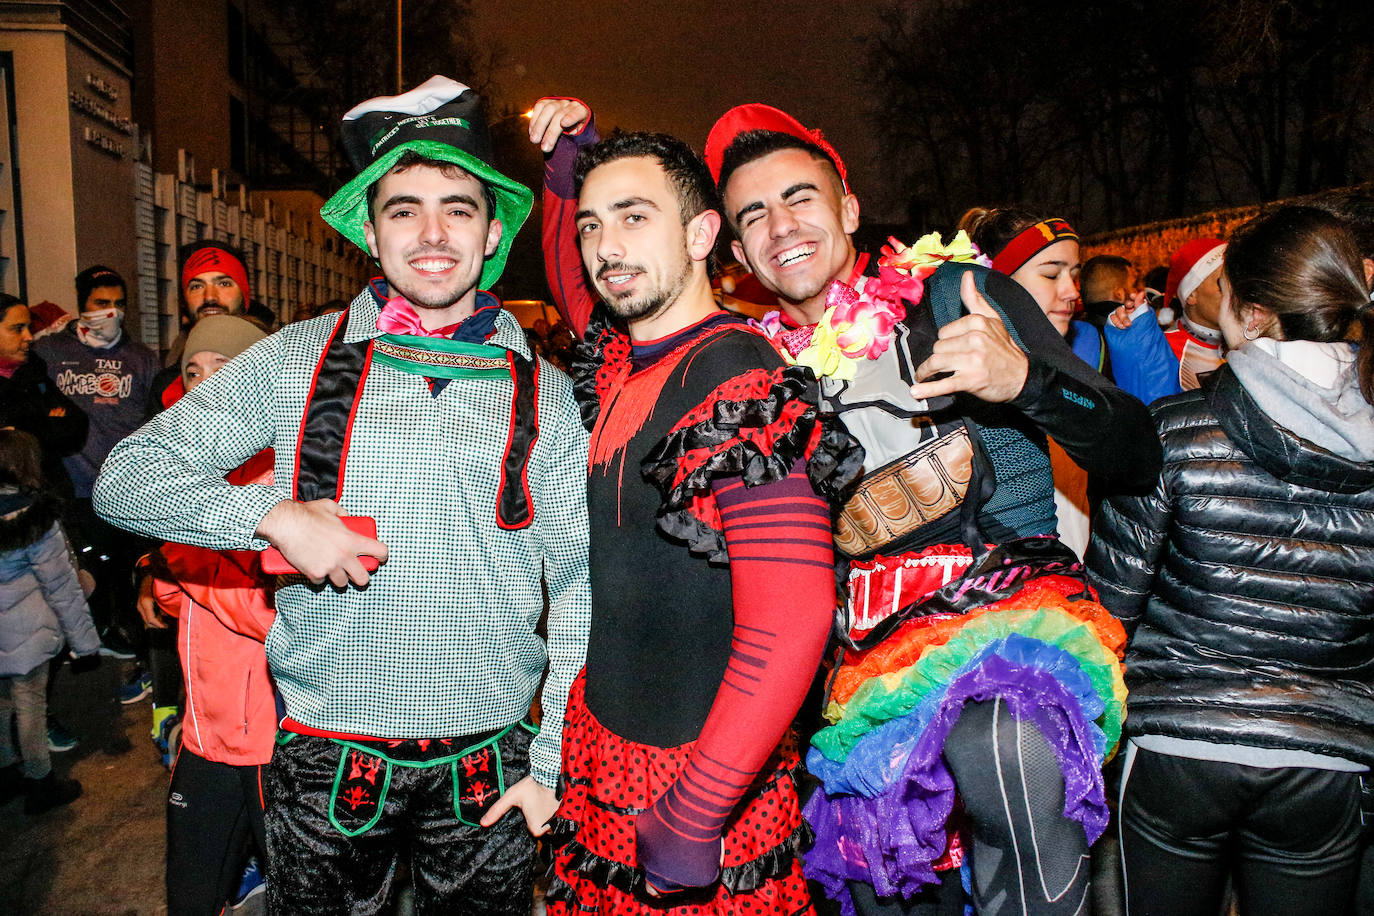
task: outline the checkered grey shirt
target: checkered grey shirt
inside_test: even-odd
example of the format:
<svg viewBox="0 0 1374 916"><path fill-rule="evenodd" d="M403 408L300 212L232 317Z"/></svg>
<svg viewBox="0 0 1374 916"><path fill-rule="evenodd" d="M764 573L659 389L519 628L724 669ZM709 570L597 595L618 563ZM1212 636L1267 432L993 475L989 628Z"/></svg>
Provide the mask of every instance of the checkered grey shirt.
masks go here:
<svg viewBox="0 0 1374 916"><path fill-rule="evenodd" d="M433 398L424 378L373 362L353 427L341 502L347 514L373 516L390 556L365 589L288 584L277 592L278 616L266 639L267 657L291 718L311 727L384 738L465 735L505 725L526 715L547 664L542 730L531 751L533 775L543 784L555 787L560 770L562 725L568 691L584 660L590 610L586 494L587 441L568 377L541 360L538 399L539 434L527 467L534 517L531 526L513 532L497 527L496 500L514 389L509 377L452 380ZM219 549L262 549L269 545L253 533L270 508L290 496L298 436L312 375L339 316L331 315L288 326L248 350L112 450L93 492L96 510L114 525L157 538ZM275 448L275 486L231 486L222 476L262 449ZM378 302L364 289L348 311L345 342L377 337ZM531 356L525 336L513 317L502 311L490 343ZM550 606L547 647L534 631L544 605L541 583L546 584Z"/></svg>

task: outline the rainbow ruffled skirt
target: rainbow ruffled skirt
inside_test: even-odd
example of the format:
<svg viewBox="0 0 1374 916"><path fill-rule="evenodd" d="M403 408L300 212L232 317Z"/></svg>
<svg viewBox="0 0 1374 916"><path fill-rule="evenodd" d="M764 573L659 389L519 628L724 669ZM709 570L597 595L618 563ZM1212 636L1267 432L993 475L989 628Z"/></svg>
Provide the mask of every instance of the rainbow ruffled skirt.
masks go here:
<svg viewBox="0 0 1374 916"><path fill-rule="evenodd" d="M871 884L879 896L910 896L936 879L935 864L949 865L947 823L956 804L956 786L943 757L944 743L967 702L1002 698L1014 716L1034 723L1054 749L1067 788L1064 815L1081 823L1090 844L1104 831L1108 818L1101 770L1119 742L1126 699L1121 660L1126 633L1098 602L1083 599L1080 580L1050 575L1036 579L1006 599L961 614L911 619L879 645L863 653L850 653L835 675L826 718L832 724L814 736L806 766L823 784L806 805L805 816L816 832L816 844L806 859L806 873L842 904L846 916L854 912L845 883L853 879Z"/></svg>

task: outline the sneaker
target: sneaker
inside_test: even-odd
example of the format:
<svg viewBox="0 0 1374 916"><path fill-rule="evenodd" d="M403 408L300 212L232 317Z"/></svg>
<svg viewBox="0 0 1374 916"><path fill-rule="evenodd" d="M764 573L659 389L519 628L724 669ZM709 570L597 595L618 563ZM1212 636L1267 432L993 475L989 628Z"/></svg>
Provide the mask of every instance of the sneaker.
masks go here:
<svg viewBox="0 0 1374 916"><path fill-rule="evenodd" d="M79 744L78 739L55 718L50 716L47 721L47 738L49 751L55 753L67 752L75 748Z"/></svg>
<svg viewBox="0 0 1374 916"><path fill-rule="evenodd" d="M25 779L25 813L31 815L41 814L54 808L70 803L82 794L81 784L76 780L60 778L50 771L46 776L40 779Z"/></svg>
<svg viewBox="0 0 1374 916"><path fill-rule="evenodd" d="M136 653L127 640L117 628L109 627L99 633L101 644L99 651L102 656L123 660L130 660L136 658Z"/></svg>
<svg viewBox="0 0 1374 916"><path fill-rule="evenodd" d="M165 744L166 730L164 724L168 719L179 715L179 707L174 705L159 706L154 704L152 711L152 725L150 735L155 744L161 740Z"/></svg>
<svg viewBox="0 0 1374 916"><path fill-rule="evenodd" d="M153 716L153 731L152 740L159 754L162 765L170 770L180 742L180 730L181 720L178 707L169 706L165 707L154 707Z"/></svg>
<svg viewBox="0 0 1374 916"><path fill-rule="evenodd" d="M236 910L242 907L252 898L264 893L266 889L265 879L261 870L256 856L251 856L244 870L239 887L231 903L231 908Z"/></svg>
<svg viewBox="0 0 1374 916"><path fill-rule="evenodd" d="M132 678L118 689L117 694L121 704L128 705L136 703L150 696L152 692L152 679L150 673L141 668L137 668Z"/></svg>

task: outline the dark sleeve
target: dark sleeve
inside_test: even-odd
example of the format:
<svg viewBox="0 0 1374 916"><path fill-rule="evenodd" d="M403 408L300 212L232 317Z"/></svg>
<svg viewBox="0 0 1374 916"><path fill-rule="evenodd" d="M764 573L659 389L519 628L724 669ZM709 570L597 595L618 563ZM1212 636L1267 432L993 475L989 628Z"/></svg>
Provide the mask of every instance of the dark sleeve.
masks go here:
<svg viewBox="0 0 1374 916"><path fill-rule="evenodd" d="M169 386L176 382L180 374L179 366L169 366L156 371L152 379L147 399L146 414L150 418L163 411L165 407L163 400L164 394Z"/></svg>
<svg viewBox="0 0 1374 916"><path fill-rule="evenodd" d="M32 400L18 405L9 425L32 434L38 439L46 455L67 456L79 452L84 446L88 429L88 418L84 411L61 391L48 376L46 365L37 356L32 356L30 365L22 366L18 372L31 373L28 394L20 393L19 397Z"/></svg>
<svg viewBox="0 0 1374 916"><path fill-rule="evenodd" d="M544 254L546 279L556 307L576 338L580 340L585 334L596 297L587 284L577 240L575 220L576 198L574 187L574 166L579 149L599 141L593 118L589 119L577 135L563 134L545 160L543 210L541 235Z"/></svg>
<svg viewBox="0 0 1374 916"><path fill-rule="evenodd" d="M988 297L1007 319L1029 358L1029 371L1022 392L1009 403L1059 444L1081 468L1105 481L1136 490L1151 486L1161 470L1161 447L1147 407L1136 398L1117 387L1078 358L1025 290L1003 274L988 272L986 283Z"/></svg>
<svg viewBox="0 0 1374 916"><path fill-rule="evenodd" d="M1098 591L1100 603L1122 622L1128 637L1132 635L1144 614L1168 536L1172 513L1171 500L1165 476L1160 474L1150 492L1138 495L1117 494L1105 501L1093 524L1091 540L1084 557L1088 581Z"/></svg>
<svg viewBox="0 0 1374 916"><path fill-rule="evenodd" d="M138 375L138 389L135 397L144 411L144 421L152 417L157 411L152 408L155 402L160 410L159 393L156 389L156 381L161 372L161 368L156 354L151 348L143 347L146 363Z"/></svg>

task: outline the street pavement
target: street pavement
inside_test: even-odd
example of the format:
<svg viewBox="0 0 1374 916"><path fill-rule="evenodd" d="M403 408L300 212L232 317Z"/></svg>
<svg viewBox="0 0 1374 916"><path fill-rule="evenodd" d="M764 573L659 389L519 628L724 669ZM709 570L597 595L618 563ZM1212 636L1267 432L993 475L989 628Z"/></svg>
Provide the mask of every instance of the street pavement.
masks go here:
<svg viewBox="0 0 1374 916"><path fill-rule="evenodd" d="M168 777L150 740L151 708L149 699L126 707L118 704L115 691L132 670L132 663L106 659L96 671L74 676L66 666L58 674L51 710L81 741L73 751L52 755L56 772L80 780L84 794L73 803L35 817L24 815L22 800L12 800L0 810L0 913L66 916L147 916L167 913L163 888L165 841L164 812ZM263 912L261 895L234 912L233 916L259 916Z"/></svg>

